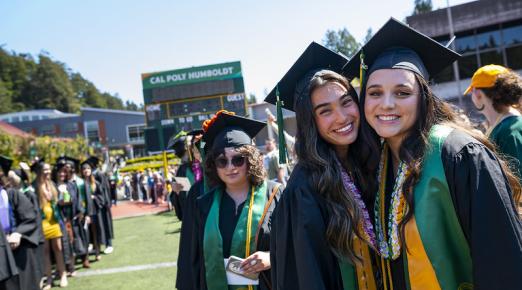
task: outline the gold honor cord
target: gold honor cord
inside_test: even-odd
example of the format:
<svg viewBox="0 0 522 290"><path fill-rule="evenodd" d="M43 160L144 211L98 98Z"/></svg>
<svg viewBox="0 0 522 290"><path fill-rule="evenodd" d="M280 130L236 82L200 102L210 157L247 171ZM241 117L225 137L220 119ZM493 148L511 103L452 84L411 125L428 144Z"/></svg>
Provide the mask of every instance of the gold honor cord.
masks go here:
<svg viewBox="0 0 522 290"><path fill-rule="evenodd" d="M247 233L245 249L245 258L247 258L250 256L250 252L251 232L252 219L253 211L253 204L254 200L255 188L253 185L251 191L251 196L249 204L249 208L247 222ZM248 285L248 290L253 290L253 286L252 285Z"/></svg>

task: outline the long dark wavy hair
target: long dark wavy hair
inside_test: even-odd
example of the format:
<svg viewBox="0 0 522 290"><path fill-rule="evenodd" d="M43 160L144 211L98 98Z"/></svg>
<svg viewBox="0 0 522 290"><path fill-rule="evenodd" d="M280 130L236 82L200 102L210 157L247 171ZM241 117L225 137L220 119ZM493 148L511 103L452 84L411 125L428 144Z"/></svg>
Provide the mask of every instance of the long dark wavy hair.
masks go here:
<svg viewBox="0 0 522 290"><path fill-rule="evenodd" d="M250 185L257 186L261 185L265 179L267 175L266 171L263 165L263 158L260 151L255 147L251 145L244 145L235 149L237 152L246 157L247 171L247 177ZM224 150L210 150L208 154L205 156L204 171L206 178L210 186L220 186L224 188L225 185L218 175L215 160L222 154L224 154Z"/></svg>
<svg viewBox="0 0 522 290"><path fill-rule="evenodd" d="M414 209L413 188L419 181L425 155L427 151L429 132L433 125L439 124L443 124L462 131L471 136L495 153L511 187L516 206L520 200L522 189L519 181L517 177L509 167L507 162L500 156L496 153L495 146L488 140L486 136L476 131L469 125L461 121L450 105L434 95L427 81L419 75L414 72L416 81L419 87L419 105L417 109L417 119L413 126L409 131L408 135L403 141L399 153L399 158L408 165L412 173L406 178L402 189L409 208L399 226L400 230L401 243L405 246L404 231L405 226L412 217ZM367 147L363 147L360 153L361 161L365 166L362 168L363 174L367 174L368 178L369 190L376 193L378 189L378 182L376 173L379 165L381 148L380 138L366 120L364 114L361 114L361 128L359 133L364 140L369 143ZM363 85L361 89L361 107L363 107L365 96L365 89Z"/></svg>
<svg viewBox="0 0 522 290"><path fill-rule="evenodd" d="M338 257L347 258L354 262L359 259L352 249L354 234L360 237L358 226L361 216L360 211L351 193L347 192L342 184L341 169L337 164L337 157L334 147L328 143L320 136L314 119L311 95L317 89L329 83L337 83L344 87L358 106L357 94L346 78L338 73L328 70L322 70L315 73L304 91L295 98L294 105L296 116L297 129L295 149L299 164L306 170L310 177L310 183L318 194L325 199L329 215L327 223L326 238L333 253ZM358 186L365 181L360 173L357 159L352 156L350 152L357 152L358 140L354 144L350 144L348 160L339 160L343 165L350 166L346 170L354 175Z"/></svg>

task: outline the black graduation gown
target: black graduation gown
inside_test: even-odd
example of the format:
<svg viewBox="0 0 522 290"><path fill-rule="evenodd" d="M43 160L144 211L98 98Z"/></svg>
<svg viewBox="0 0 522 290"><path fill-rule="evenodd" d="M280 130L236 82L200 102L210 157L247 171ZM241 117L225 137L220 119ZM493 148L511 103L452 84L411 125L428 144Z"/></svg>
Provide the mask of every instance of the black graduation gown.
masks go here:
<svg viewBox="0 0 522 290"><path fill-rule="evenodd" d="M91 212L91 223L93 223L96 228L97 236L97 243L106 245L107 240L104 220L103 219L103 213L102 209L103 209L107 201L104 195L103 189L98 181L95 181L96 185L96 190L92 193L90 187L86 182L86 195L90 197L91 195L95 196L92 199L93 209Z"/></svg>
<svg viewBox="0 0 522 290"><path fill-rule="evenodd" d="M191 263L193 269L191 275L192 282L195 289L207 289L206 284L205 267L203 253L203 240L205 223L209 213L213 201L214 189L210 191L197 199L196 204L195 234L197 234L195 255L192 256ZM220 221L219 226L223 241L223 255L227 257L229 256L232 237L234 230L238 220L239 214L235 218L235 205L233 200L224 193L220 210ZM258 251L270 251L270 244L271 228L273 225L272 214L279 202L283 189L280 185L278 190L268 210L259 233L258 244L256 249L251 251L251 253ZM271 278L270 269L260 273L258 290L264 290L271 289ZM267 187L267 201L277 183L268 180ZM244 203L238 207L237 213L240 213L244 205Z"/></svg>
<svg viewBox="0 0 522 290"><path fill-rule="evenodd" d="M18 275L17 265L10 247L6 239L6 236L3 230L0 230L0 290L8 289L6 283L10 283L11 279ZM4 229L3 228L0 221L0 228Z"/></svg>
<svg viewBox="0 0 522 290"><path fill-rule="evenodd" d="M338 260L331 250L326 238L326 232L329 216L325 200L311 187L310 176L302 165L297 164L294 169L285 189L284 193L274 215L271 236L271 268L273 289L320 290L343 289L343 285Z"/></svg>
<svg viewBox="0 0 522 290"><path fill-rule="evenodd" d="M174 192L171 193L170 198L172 204L175 210L176 215L180 221L183 219L183 210L185 206L184 205L186 202L188 193L186 191L182 191L177 194ZM186 170L191 167L190 163L185 163L181 164L176 173L176 177L186 177Z"/></svg>
<svg viewBox="0 0 522 290"><path fill-rule="evenodd" d="M75 255L79 256L83 256L88 254L88 248L90 236L89 234L89 230L85 228L85 217L95 215L95 209L93 201L88 193L85 196L85 200L81 195L79 186L73 178L72 182L76 188L77 192L77 211L72 221L72 226L74 237L73 248Z"/></svg>
<svg viewBox="0 0 522 290"><path fill-rule="evenodd" d="M104 233L104 242L103 244L107 245L107 239L114 239L114 235L112 214L111 209L112 205L110 184L109 180L106 174L103 173L98 170L94 172L95 179L100 183L103 196L105 200L101 209L101 215L104 226L103 225Z"/></svg>
<svg viewBox="0 0 522 290"><path fill-rule="evenodd" d="M195 289L189 278L192 268L190 264L190 258L196 249L194 246L194 216L196 208L196 201L198 197L204 194L204 181L199 181L194 184L189 191L187 197L183 210L184 214L184 218L181 227L179 247L177 263L176 288L182 290Z"/></svg>
<svg viewBox="0 0 522 290"><path fill-rule="evenodd" d="M19 247L12 251L15 259L19 274L18 276L6 283L8 289L33 290L38 290L40 281L42 276L41 268L39 264L40 261L38 249L41 228L38 227L38 218L39 212L35 210L29 196L34 193L30 187L28 195L20 189L9 189L8 196L13 211L15 226L13 232L21 233L22 237Z"/></svg>
<svg viewBox="0 0 522 290"><path fill-rule="evenodd" d="M37 218L38 232L38 245L37 249L38 255L38 264L40 268L40 272L43 277L45 271L44 266L44 256L45 254L44 249L45 237L43 232L42 223L42 214L40 206L39 195L36 179L31 185L31 190L25 192L26 195L30 200L36 213Z"/></svg>
<svg viewBox="0 0 522 290"><path fill-rule="evenodd" d="M64 259L69 271L74 271L74 265L70 265L71 257L75 254L74 249L74 239L73 220L81 210L81 202L78 196L79 195L78 190L75 183L69 181L65 183L70 196L70 203L64 204L63 201L63 196L59 195L59 201L58 206L63 223L61 223L62 229L62 247L63 255ZM72 240L66 228L70 226L73 233Z"/></svg>
<svg viewBox="0 0 522 290"><path fill-rule="evenodd" d="M473 266L473 282L475 290L486 289L520 289L522 280L522 223L514 209L512 193L504 174L501 169L496 156L482 144L470 136L455 129L446 139L443 145L441 155L446 177L454 207L465 236L469 244ZM404 260L400 257L391 262L392 277L395 289L406 289L405 281ZM393 182L387 182L386 191L389 198L393 186ZM386 181L394 179L388 177Z"/></svg>

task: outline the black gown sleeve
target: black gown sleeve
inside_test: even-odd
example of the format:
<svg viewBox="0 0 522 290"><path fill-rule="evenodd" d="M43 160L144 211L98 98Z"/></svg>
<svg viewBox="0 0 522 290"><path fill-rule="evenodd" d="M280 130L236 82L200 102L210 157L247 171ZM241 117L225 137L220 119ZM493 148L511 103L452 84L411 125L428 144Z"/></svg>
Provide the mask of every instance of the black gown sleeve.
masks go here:
<svg viewBox="0 0 522 290"><path fill-rule="evenodd" d="M173 190L172 193L172 197L171 201L175 210L176 215L181 222L183 219L183 210L187 201L187 197L189 193L185 191L181 191L177 195ZM188 164L187 163L183 163L178 169L176 173L176 177L186 177L186 172Z"/></svg>
<svg viewBox="0 0 522 290"><path fill-rule="evenodd" d="M271 257L271 268L273 289L319 290L334 289L343 289L342 282L337 260L330 250L326 237L326 225L325 221L326 209L318 197L307 183L308 178L302 168L296 167L289 181L278 206L275 210L272 223L270 247Z"/></svg>
<svg viewBox="0 0 522 290"><path fill-rule="evenodd" d="M21 234L23 239L31 243L36 246L39 241L38 229L36 213L30 200L22 192L12 189L11 189L8 194L10 200L13 207L13 213L15 217L16 225L15 232Z"/></svg>
<svg viewBox="0 0 522 290"><path fill-rule="evenodd" d="M204 193L203 182L201 181L194 184L191 188L188 194L184 210L185 219L181 226L181 230L178 254L178 268L176 282L176 288L180 290L196 289L198 288L193 288L193 284L190 279L191 273L191 255L197 255L195 244L197 237L194 233L196 206L196 201L198 197Z"/></svg>
<svg viewBox="0 0 522 290"><path fill-rule="evenodd" d="M516 211L512 197L512 192L497 157L482 144L470 137L460 132L453 132L448 137L443 148L442 156L449 187L457 214L462 228L470 246L473 268L474 289L519 289L522 275L522 226L521 221Z"/></svg>

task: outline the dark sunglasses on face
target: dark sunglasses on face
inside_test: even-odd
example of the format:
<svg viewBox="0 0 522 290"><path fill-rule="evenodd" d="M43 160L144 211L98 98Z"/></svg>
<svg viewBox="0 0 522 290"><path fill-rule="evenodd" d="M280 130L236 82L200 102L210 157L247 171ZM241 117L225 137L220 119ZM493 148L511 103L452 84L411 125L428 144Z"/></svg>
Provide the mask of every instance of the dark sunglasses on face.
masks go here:
<svg viewBox="0 0 522 290"><path fill-rule="evenodd" d="M223 156L216 158L215 163L217 168L225 168L230 163L235 167L240 167L244 164L246 159L245 156L240 155L236 155L231 158L230 162L228 161L230 160Z"/></svg>

